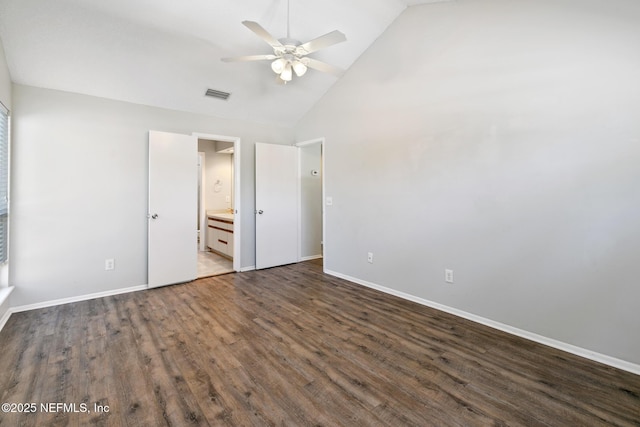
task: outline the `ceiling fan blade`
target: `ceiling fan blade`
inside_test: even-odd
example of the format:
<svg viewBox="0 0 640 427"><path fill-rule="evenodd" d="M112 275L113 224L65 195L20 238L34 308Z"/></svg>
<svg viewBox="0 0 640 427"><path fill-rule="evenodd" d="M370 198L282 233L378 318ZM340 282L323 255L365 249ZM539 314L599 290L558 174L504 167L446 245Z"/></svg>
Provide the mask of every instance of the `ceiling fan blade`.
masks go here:
<svg viewBox="0 0 640 427"><path fill-rule="evenodd" d="M226 62L245 62L252 61L271 60L279 58L275 55L271 54L267 54L265 55L252 55L236 57L225 58L221 58L221 61Z"/></svg>
<svg viewBox="0 0 640 427"><path fill-rule="evenodd" d="M283 47L283 45L268 32L259 24L256 22L246 20L248 21L242 21L243 26L244 25L257 35L274 48Z"/></svg>
<svg viewBox="0 0 640 427"><path fill-rule="evenodd" d="M346 36L341 32L336 30L331 32L312 40L301 45L296 48L296 53L303 55L305 55L316 51L333 45L339 43L346 41Z"/></svg>
<svg viewBox="0 0 640 427"><path fill-rule="evenodd" d="M344 70L334 66L312 58L304 57L299 60L308 67L319 71L335 75L335 76L340 77L344 72Z"/></svg>

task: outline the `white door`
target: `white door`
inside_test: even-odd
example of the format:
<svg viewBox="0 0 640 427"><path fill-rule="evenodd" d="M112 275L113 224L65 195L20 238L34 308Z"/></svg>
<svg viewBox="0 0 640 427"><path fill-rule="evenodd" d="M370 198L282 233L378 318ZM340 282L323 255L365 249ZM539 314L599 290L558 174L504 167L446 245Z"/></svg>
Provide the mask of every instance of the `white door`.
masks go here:
<svg viewBox="0 0 640 427"><path fill-rule="evenodd" d="M296 147L281 145L256 143L255 150L256 164L255 168L256 190L256 268L259 269L298 262L298 153Z"/></svg>
<svg viewBox="0 0 640 427"><path fill-rule="evenodd" d="M197 138L193 136L154 131L149 131L149 208L148 231L148 286L155 287L194 280L197 276L197 173L198 167Z"/></svg>

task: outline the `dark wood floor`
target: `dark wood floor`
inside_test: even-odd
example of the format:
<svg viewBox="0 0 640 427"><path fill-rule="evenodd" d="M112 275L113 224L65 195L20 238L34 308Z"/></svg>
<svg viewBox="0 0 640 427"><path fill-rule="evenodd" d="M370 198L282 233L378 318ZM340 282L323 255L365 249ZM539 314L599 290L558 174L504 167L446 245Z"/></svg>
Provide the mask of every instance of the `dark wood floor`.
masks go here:
<svg viewBox="0 0 640 427"><path fill-rule="evenodd" d="M559 426L640 425L640 377L602 365L322 274L319 262L308 262L273 269L201 279L192 283L103 298L12 315L0 336L0 402L38 404L35 414L0 413L0 426L85 425L140 426L181 425L396 426L441 426L538 425ZM77 412L44 412L41 403L75 403ZM109 407L109 412L95 412L95 404Z"/></svg>

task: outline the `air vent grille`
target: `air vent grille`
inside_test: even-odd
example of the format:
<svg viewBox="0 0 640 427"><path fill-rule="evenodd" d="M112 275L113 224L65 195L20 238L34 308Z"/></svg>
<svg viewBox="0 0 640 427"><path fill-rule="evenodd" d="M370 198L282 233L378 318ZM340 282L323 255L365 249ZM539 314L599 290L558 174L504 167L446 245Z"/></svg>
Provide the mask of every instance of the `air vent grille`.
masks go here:
<svg viewBox="0 0 640 427"><path fill-rule="evenodd" d="M226 100L230 97L230 93L222 91L211 89L207 89L205 96L206 95L207 96L221 99Z"/></svg>

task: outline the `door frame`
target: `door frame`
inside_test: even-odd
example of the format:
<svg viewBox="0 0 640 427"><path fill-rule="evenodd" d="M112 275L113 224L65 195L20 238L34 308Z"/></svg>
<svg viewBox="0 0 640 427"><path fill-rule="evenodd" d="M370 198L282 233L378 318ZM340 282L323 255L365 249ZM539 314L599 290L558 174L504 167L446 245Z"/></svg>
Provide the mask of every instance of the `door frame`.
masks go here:
<svg viewBox="0 0 640 427"><path fill-rule="evenodd" d="M294 144L298 149L299 179L301 184L302 177L301 162L301 153L300 148L311 145L317 144L321 144L321 199L322 213L321 217L322 229L322 251L321 255L323 259L325 258L326 244L325 193L325 170L326 146L324 137L321 137L299 142ZM299 229L298 232L299 236L298 257L299 262L302 261L302 208L302 187L300 184L299 187L298 225Z"/></svg>
<svg viewBox="0 0 640 427"><path fill-rule="evenodd" d="M233 190L234 212L233 243L234 242L233 269L236 273L241 270L241 229L242 222L238 214L242 215L241 202L241 175L240 171L241 167L241 138L233 136L219 135L194 132L191 134L199 139L213 140L233 143L234 149L233 175L234 186ZM206 214L201 219L204 223L204 227L201 223L201 230L206 230Z"/></svg>
<svg viewBox="0 0 640 427"><path fill-rule="evenodd" d="M206 250L206 225L207 227L205 200L205 181L204 179L205 175L206 153L198 151L198 155L200 162L200 176L198 177L200 184L200 191L198 195L199 201L199 216L200 220L199 229L199 239L198 250L202 252Z"/></svg>

